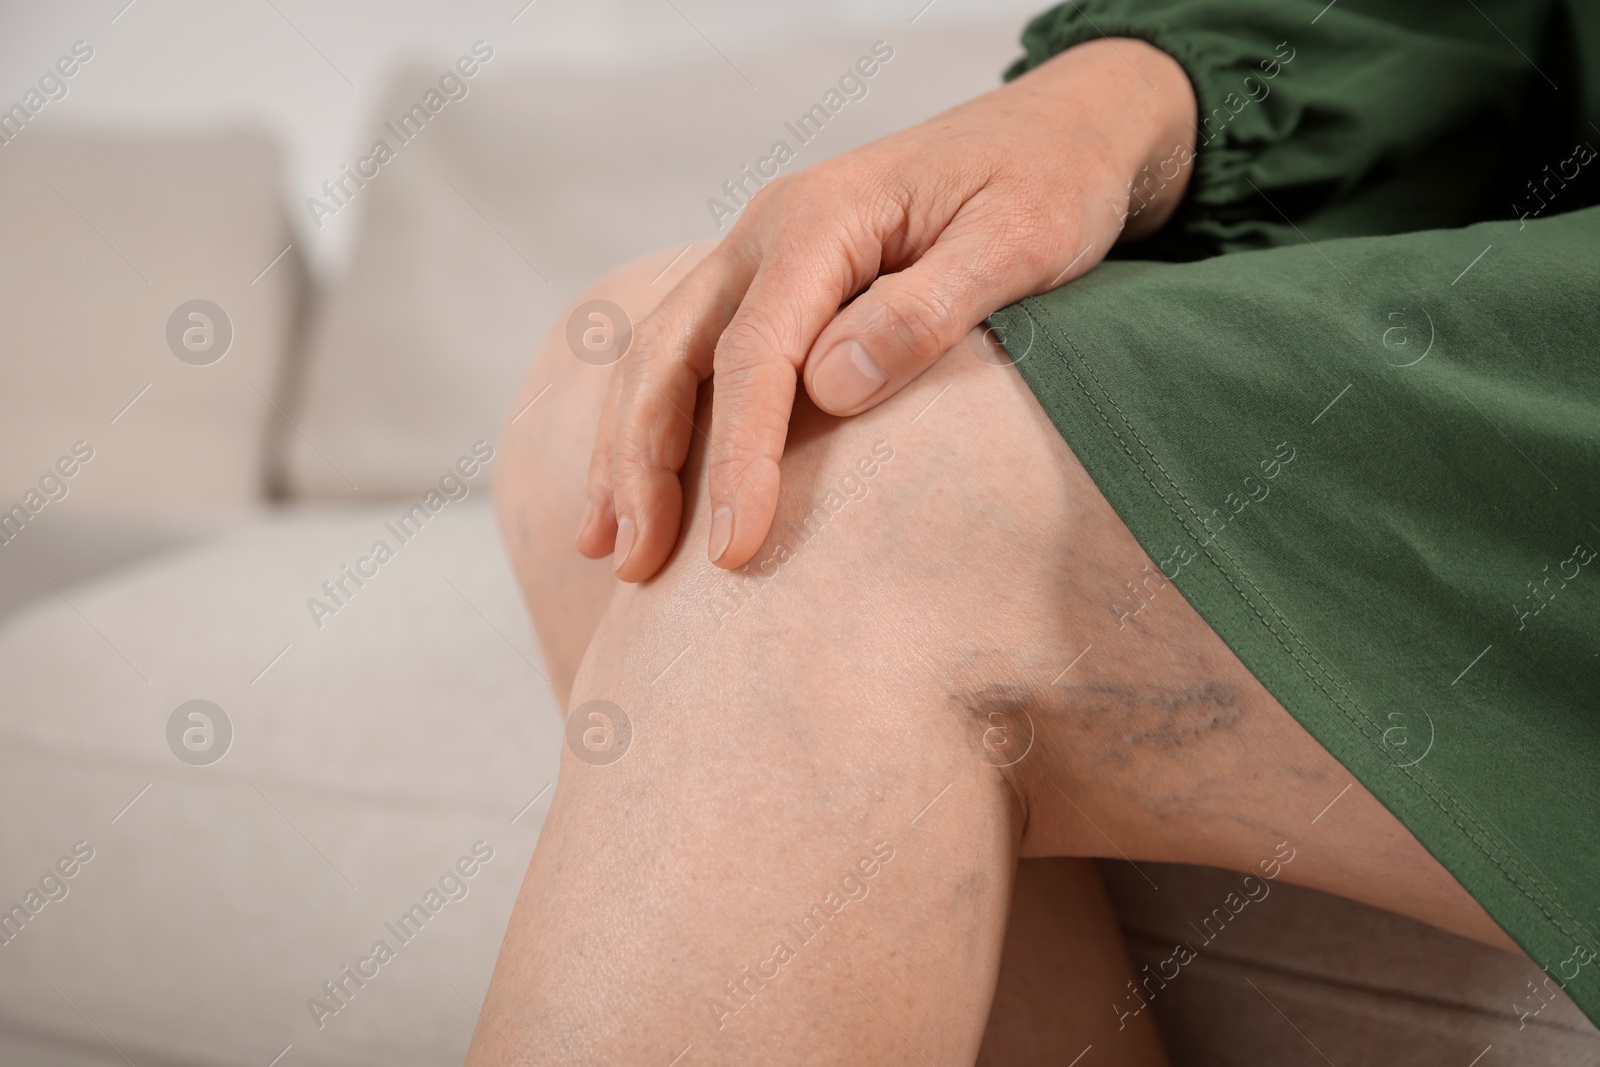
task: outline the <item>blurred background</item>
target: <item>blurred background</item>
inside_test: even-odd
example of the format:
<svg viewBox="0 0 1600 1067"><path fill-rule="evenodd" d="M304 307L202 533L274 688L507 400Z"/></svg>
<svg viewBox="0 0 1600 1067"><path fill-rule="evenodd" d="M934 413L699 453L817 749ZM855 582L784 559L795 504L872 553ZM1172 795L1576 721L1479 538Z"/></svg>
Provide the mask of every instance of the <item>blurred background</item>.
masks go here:
<svg viewBox="0 0 1600 1067"><path fill-rule="evenodd" d="M459 1063L554 782L562 726L488 507L492 445L535 347L583 286L632 258L719 234L709 202L782 139L797 152L791 172L996 86L1034 2L962 0L780 3L721 0L501 0L312 3L308 0L68 0L0 5L0 753L0 1065ZM893 54L851 96L827 96L878 41ZM802 143L785 127L821 103L828 119Z"/></svg>
<svg viewBox="0 0 1600 1067"><path fill-rule="evenodd" d="M0 5L0 1059L3 1067L433 1065L460 1063L554 785L563 727L488 505L496 437L535 348L586 285L632 259L725 233L728 187L784 141L798 170L997 86L1034 0L480 0L318 3L311 0L64 0ZM1175 1064L1323 1063L1295 1025L1353 1051L1348 1062L1465 1063L1491 1042L1531 1063L1581 1063L1594 1033L1567 1003L1523 1028L1505 1006L1542 976L1531 964L1387 913L1280 884L1271 908L1251 908L1163 1000L1157 1016ZM1101 864L1137 965L1157 965L1238 879L1225 871L1153 867L1161 892L1124 864Z"/></svg>
<svg viewBox="0 0 1600 1067"><path fill-rule="evenodd" d="M555 0L451 3L403 0L319 4L298 0L250 0L218 4L196 0L69 1L58 4L0 4L0 68L7 76L6 102L12 102L76 40L86 40L97 54L70 83L70 103L50 104L51 122L94 123L131 133L250 126L278 144L284 195L297 205L362 149L399 68L410 62L443 69L479 39L496 50L485 73L498 76L571 73L584 80L631 74L785 49L803 41L833 37L845 48L953 28L977 30L985 51L972 58L991 88L1003 67L1020 52L1015 44L1026 18L1050 5L1032 0L817 0L804 4L718 0ZM742 104L757 111L764 102L779 125L785 118L782 80L761 78L759 64L738 72L724 65L725 92L749 94ZM307 254L328 270L343 264L354 236L354 219L342 218L313 233L301 228ZM819 70L818 94L829 85L831 71ZM966 70L950 70L951 80L961 80Z"/></svg>

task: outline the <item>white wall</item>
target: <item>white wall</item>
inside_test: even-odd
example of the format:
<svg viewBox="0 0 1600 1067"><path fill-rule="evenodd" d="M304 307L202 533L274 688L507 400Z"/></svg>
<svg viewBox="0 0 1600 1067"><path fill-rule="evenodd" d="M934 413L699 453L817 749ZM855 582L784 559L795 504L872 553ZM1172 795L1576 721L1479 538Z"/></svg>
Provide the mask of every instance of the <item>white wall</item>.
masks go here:
<svg viewBox="0 0 1600 1067"><path fill-rule="evenodd" d="M68 83L68 96L47 106L35 121L109 124L130 131L246 121L273 131L285 147L285 188L313 188L351 155L361 123L372 114L392 67L408 58L448 63L481 37L496 48L496 73L518 65L595 70L664 63L721 52L729 56L803 37L841 30L890 31L917 19L919 25L1014 17L1018 26L1050 0L723 0L533 0L224 0L13 0L0 6L0 107L10 107L76 40L86 40L95 55ZM350 226L332 225L303 235L311 259L325 269L338 267L349 244Z"/></svg>

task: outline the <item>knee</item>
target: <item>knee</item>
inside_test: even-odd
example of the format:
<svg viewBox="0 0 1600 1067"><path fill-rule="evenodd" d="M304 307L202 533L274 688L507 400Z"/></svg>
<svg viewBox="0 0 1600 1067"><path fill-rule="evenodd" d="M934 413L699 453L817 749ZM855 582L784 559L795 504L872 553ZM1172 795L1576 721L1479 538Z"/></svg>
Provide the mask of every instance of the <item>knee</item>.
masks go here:
<svg viewBox="0 0 1600 1067"><path fill-rule="evenodd" d="M555 691L564 704L573 672L602 610L613 579L608 562L582 559L573 542L586 502L589 459L612 369L584 346L583 332L594 329L589 340L602 345L643 316L704 255L705 247L671 250L630 264L590 287L553 326L540 348L502 426L492 492L504 544L531 614Z"/></svg>
<svg viewBox="0 0 1600 1067"><path fill-rule="evenodd" d="M1006 746L1022 745L1025 698L1061 671L1051 660L1037 665L1039 643L1059 644L1059 564L1063 524L1050 519L1066 510L1061 484L1016 461L1019 455L1065 449L1010 365L988 364L965 344L896 396L866 413L842 420L823 414L801 393L791 418L775 522L755 555L742 567L727 571L706 561L710 519L705 438L697 435L684 465L685 507L679 542L662 571L648 583L617 586L574 691L602 695L612 685L651 690L715 663L723 678L797 691L824 677L830 687L883 688L892 662L917 680L899 682L903 695L915 691L923 716L912 733L921 738L944 723L970 756L1001 769L1009 765ZM1033 666L1043 674L1038 687L1019 682ZM697 409L703 414L711 406L704 392Z"/></svg>
<svg viewBox="0 0 1600 1067"><path fill-rule="evenodd" d="M619 268L581 293L546 334L501 427L493 493L496 506L515 565L527 554L549 563L549 551L566 552L582 512L589 462L600 413L611 376L611 364L626 350L617 344L713 246L693 245L655 253Z"/></svg>

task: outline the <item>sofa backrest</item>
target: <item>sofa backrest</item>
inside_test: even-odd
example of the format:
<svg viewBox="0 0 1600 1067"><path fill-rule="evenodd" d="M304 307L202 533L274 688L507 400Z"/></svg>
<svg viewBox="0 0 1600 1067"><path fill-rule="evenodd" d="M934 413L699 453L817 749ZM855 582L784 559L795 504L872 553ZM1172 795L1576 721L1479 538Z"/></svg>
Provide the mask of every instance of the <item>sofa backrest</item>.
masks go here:
<svg viewBox="0 0 1600 1067"><path fill-rule="evenodd" d="M360 215L350 274L332 295L308 348L295 422L305 432L286 441L291 488L296 497L322 499L411 492L434 481L443 465L476 439L493 439L536 346L580 290L610 269L650 251L719 236L731 223L710 201L737 208L724 183L755 185L743 168L760 168L781 140L795 155L780 171L789 173L923 119L996 86L1002 69L1016 53L1020 20L1007 16L976 27L885 30L794 43L777 52L723 57L710 50L697 62L627 74L533 75L507 73L492 57L469 76L441 86L445 64L415 68L401 76L347 164L355 178L330 174L335 190L301 190L294 208L304 225L327 224L329 210Z"/></svg>

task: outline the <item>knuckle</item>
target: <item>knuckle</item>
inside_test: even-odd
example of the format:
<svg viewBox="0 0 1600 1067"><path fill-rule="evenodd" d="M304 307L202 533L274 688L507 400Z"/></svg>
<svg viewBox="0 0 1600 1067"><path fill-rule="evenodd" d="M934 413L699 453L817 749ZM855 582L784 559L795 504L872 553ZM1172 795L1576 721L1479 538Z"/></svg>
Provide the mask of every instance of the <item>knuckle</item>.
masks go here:
<svg viewBox="0 0 1600 1067"><path fill-rule="evenodd" d="M769 483L777 465L768 454L757 448L730 443L722 448L708 465L708 477L722 486L757 490Z"/></svg>
<svg viewBox="0 0 1600 1067"><path fill-rule="evenodd" d="M683 464L689 445L687 426L669 407L640 408L636 416L624 423L611 458L611 472L614 483L620 487L624 481L635 483L660 470L677 471Z"/></svg>
<svg viewBox="0 0 1600 1067"><path fill-rule="evenodd" d="M724 442L739 446L755 435L765 432L772 423L775 393L771 381L754 365L729 370L718 378L714 403L719 410L722 434L718 438L719 448L725 447Z"/></svg>
<svg viewBox="0 0 1600 1067"><path fill-rule="evenodd" d="M619 368L622 378L617 396L616 417L621 427L640 418L643 410L654 404L661 384L671 380L673 370L666 362L667 346L658 337L654 342L656 347L640 352Z"/></svg>
<svg viewBox="0 0 1600 1067"><path fill-rule="evenodd" d="M813 199L813 181L808 170L794 174L781 175L768 181L757 189L740 212L724 244L736 247L752 242L758 245L762 243L762 235L769 232Z"/></svg>
<svg viewBox="0 0 1600 1067"><path fill-rule="evenodd" d="M793 176L793 184L785 191L784 205L791 220L812 219L819 215L836 218L842 215L869 213L868 208L874 201L873 190L881 188L884 180L871 169L835 160L819 164Z"/></svg>
<svg viewBox="0 0 1600 1067"><path fill-rule="evenodd" d="M632 348L628 354L630 358L639 359L648 358L660 349L663 333L660 314L653 311L634 324Z"/></svg>
<svg viewBox="0 0 1600 1067"><path fill-rule="evenodd" d="M643 318L634 326L631 344L625 356L624 367L632 368L632 373L639 373L641 369L655 361L668 357L672 351L663 317L659 312L653 312Z"/></svg>
<svg viewBox="0 0 1600 1067"><path fill-rule="evenodd" d="M825 161L794 175L789 195L793 199L807 199L813 201L828 201L841 192L849 188L848 180L840 164L835 161Z"/></svg>
<svg viewBox="0 0 1600 1067"><path fill-rule="evenodd" d="M955 300L944 286L918 286L901 289L884 303L882 311L884 326L890 334L902 341L919 348L938 341L952 329L957 316Z"/></svg>
<svg viewBox="0 0 1600 1067"><path fill-rule="evenodd" d="M641 440L635 440L627 447L619 448L612 457L609 474L611 486L616 494L629 497L636 496L635 488L647 482L652 472L660 466L650 444Z"/></svg>
<svg viewBox="0 0 1600 1067"><path fill-rule="evenodd" d="M724 330L716 345L714 361L720 377L724 369L734 369L759 361L764 354L775 352L780 336L779 324L771 312L756 308L742 309Z"/></svg>
<svg viewBox="0 0 1600 1067"><path fill-rule="evenodd" d="M724 475L745 471L765 457L765 452L747 442L739 439L732 439L721 444L717 452L709 462L709 466Z"/></svg>
<svg viewBox="0 0 1600 1067"><path fill-rule="evenodd" d="M760 186L750 200L751 214L762 213L772 208L774 204L779 203L786 199L793 187L797 176L781 175Z"/></svg>

